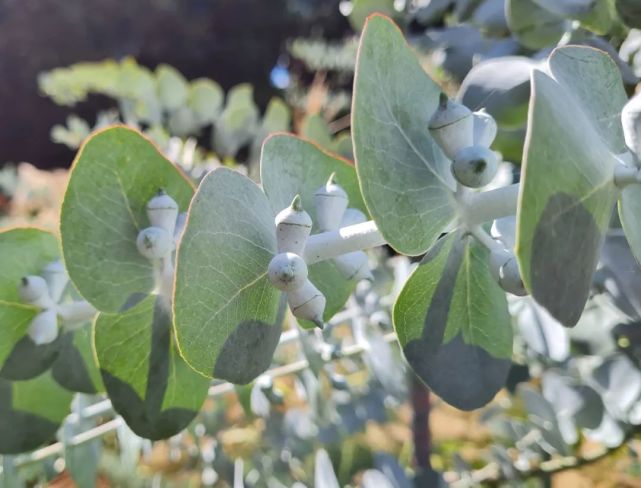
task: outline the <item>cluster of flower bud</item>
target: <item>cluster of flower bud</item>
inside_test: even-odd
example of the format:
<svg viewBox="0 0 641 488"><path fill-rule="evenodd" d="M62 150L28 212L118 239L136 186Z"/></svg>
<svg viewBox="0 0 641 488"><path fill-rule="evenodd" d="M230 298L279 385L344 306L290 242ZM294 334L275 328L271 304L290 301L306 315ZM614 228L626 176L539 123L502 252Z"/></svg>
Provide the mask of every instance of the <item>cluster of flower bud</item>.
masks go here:
<svg viewBox="0 0 641 488"><path fill-rule="evenodd" d="M141 230L137 237L136 244L139 252L145 257L153 261L167 257L175 248L177 240L184 226L185 220L184 214L179 214L178 204L162 189L147 203L146 212L151 226Z"/></svg>
<svg viewBox="0 0 641 488"><path fill-rule="evenodd" d="M59 332L58 321L59 317L67 325L82 321L95 313L95 309L85 302L60 303L69 280L68 276L62 263L58 260L49 264L43 269L41 276L35 275L23 277L19 286L18 291L21 300L25 303L41 309L31 322L28 331L28 335L36 345L41 345L51 343L58 337Z"/></svg>
<svg viewBox="0 0 641 488"><path fill-rule="evenodd" d="M477 188L485 186L491 182L498 171L499 161L496 153L489 149L497 134L497 125L492 116L483 110L473 112L463 105L449 99L445 95L441 95L439 106L429 122L429 131L446 156L452 161L451 169L454 177L461 185L472 188Z"/></svg>
<svg viewBox="0 0 641 488"><path fill-rule="evenodd" d="M268 268L268 276L273 286L286 293L291 311L298 318L311 321L323 328L323 316L326 303L325 297L308 278L308 267L303 257L306 243L312 229L312 220L308 213L302 208L300 196L297 195L290 206L279 213L275 218L277 238L278 253L271 261ZM335 231L342 226L357 224L366 220L364 214L356 209L348 209L348 200L346 192L335 182L333 173L325 184L314 193L315 207L318 227L321 232ZM367 255L361 250L334 257L332 261L345 279L352 280L371 279Z"/></svg>

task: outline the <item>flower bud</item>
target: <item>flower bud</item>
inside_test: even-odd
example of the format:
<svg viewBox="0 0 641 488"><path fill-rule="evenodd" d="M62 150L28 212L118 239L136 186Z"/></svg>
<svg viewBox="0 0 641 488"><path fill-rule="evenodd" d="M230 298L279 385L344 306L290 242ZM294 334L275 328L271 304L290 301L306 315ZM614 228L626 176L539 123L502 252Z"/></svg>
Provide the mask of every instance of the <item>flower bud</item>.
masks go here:
<svg viewBox="0 0 641 488"><path fill-rule="evenodd" d="M307 279L308 273L308 269L304 260L298 255L291 253L280 253L271 260L268 269L268 276L271 284L279 290L288 292L296 289L302 287Z"/></svg>
<svg viewBox="0 0 641 488"><path fill-rule="evenodd" d="M457 152L466 147L473 145L474 141L474 119L470 110L463 105L455 101L451 100L445 95L441 94L439 106L431 118L428 127L431 135L449 159L453 159Z"/></svg>
<svg viewBox="0 0 641 488"><path fill-rule="evenodd" d="M300 319L308 320L314 322L321 330L324 326L323 315L326 303L325 296L307 279L302 287L288 292L288 302L291 310L294 316Z"/></svg>
<svg viewBox="0 0 641 488"><path fill-rule="evenodd" d="M19 288L19 295L22 301L28 304L40 307L44 309L52 307L54 303L50 296L47 283L44 278L37 276L28 276L23 278L22 278L20 287Z"/></svg>
<svg viewBox="0 0 641 488"><path fill-rule="evenodd" d="M626 146L629 148L636 157L638 162L641 158L641 93L638 93L628 101L622 110L621 115L621 119Z"/></svg>
<svg viewBox="0 0 641 488"><path fill-rule="evenodd" d="M526 296L528 293L522 280L516 257L512 256L500 269L500 274L499 283L504 290L516 296Z"/></svg>
<svg viewBox="0 0 641 488"><path fill-rule="evenodd" d="M474 145L479 145L488 148L492 145L496 137L498 129L495 119L483 109L473 113L474 121Z"/></svg>
<svg viewBox="0 0 641 488"><path fill-rule="evenodd" d="M498 158L494 152L485 147L476 145L464 148L457 153L452 163L452 172L457 181L462 185L467 187L476 188L484 186L490 183L497 173L498 167Z"/></svg>
<svg viewBox="0 0 641 488"><path fill-rule="evenodd" d="M332 173L329 178L326 184L317 190L314 195L316 208L316 216L320 231L328 231L337 229L340 225L343 216L348 204L348 198L346 193L339 185L335 183L335 173Z"/></svg>
<svg viewBox="0 0 641 488"><path fill-rule="evenodd" d="M36 345L42 345L50 343L56 339L58 335L57 318L55 310L51 309L40 312L37 316L35 316L30 325L28 331L28 335Z"/></svg>
<svg viewBox="0 0 641 488"><path fill-rule="evenodd" d="M373 277L369 268L369 263L367 255L364 251L357 251L338 256L332 259L332 261L345 279L350 280L360 281L364 279L372 280Z"/></svg>
<svg viewBox="0 0 641 488"><path fill-rule="evenodd" d="M147 215L151 226L161 228L165 230L171 235L173 235L179 210L176 201L169 196L163 189L160 189L152 199L148 203L146 207Z"/></svg>
<svg viewBox="0 0 641 488"><path fill-rule="evenodd" d="M355 208L347 208L343 215L343 217L340 225L343 227L359 224L367 221L367 218L365 214L359 210Z"/></svg>
<svg viewBox="0 0 641 488"><path fill-rule="evenodd" d="M303 210L301 203L300 195L296 195L290 206L280 212L275 219L278 248L279 252L290 252L302 256L306 241L311 232L312 224L312 220L308 213Z"/></svg>
<svg viewBox="0 0 641 488"><path fill-rule="evenodd" d="M41 274L47 284L50 296L55 303L59 302L69 281L69 278L63 265L59 259L45 266Z"/></svg>
<svg viewBox="0 0 641 488"><path fill-rule="evenodd" d="M142 255L151 260L163 258L170 254L174 247L173 237L166 229L158 227L148 227L139 233L136 243L138 250Z"/></svg>

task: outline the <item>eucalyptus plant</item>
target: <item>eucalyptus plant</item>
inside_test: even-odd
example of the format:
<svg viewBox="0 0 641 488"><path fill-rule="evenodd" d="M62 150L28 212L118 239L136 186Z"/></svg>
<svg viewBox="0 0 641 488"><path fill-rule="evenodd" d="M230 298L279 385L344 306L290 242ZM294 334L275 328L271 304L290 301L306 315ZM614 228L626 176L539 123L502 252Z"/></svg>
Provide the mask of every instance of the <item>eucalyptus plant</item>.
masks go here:
<svg viewBox="0 0 641 488"><path fill-rule="evenodd" d="M293 134L274 134L263 143L260 161L260 185L232 169L219 168L206 175L197 187L135 128L111 126L89 136L74 161L61 213L59 246L55 236L39 229L13 229L0 233L0 318L0 453L9 454L30 450L48 441L68 412L73 392L106 392L114 408L137 435L155 440L181 433L197 415L214 378L245 385L260 377L270 367L288 310L305 329L323 328L350 298L359 280L374 279L365 250L386 244L401 255L423 257L400 289L392 310L395 333L409 367L441 398L460 409L471 410L487 404L506 383L513 356L513 330L507 295L531 295L532 307L569 328L577 324L587 304L615 203L632 253L641 260L639 149L639 97L628 101L617 65L606 53L583 46L561 46L531 72L531 94L520 182L488 189L498 171L501 155L491 149L498 131L494 117L447 98L425 72L391 19L374 14L363 27L355 72L352 129L355 164ZM573 442L570 421L537 397L533 401L557 420L564 442ZM272 389L262 378L251 392L258 412L263 395L275 402ZM623 364L617 355L595 375L597 383ZM546 383L574 388L573 379L546 376ZM539 394L522 388L519 394L531 399ZM545 432L551 445L560 432ZM578 426L595 429L593 421Z"/></svg>

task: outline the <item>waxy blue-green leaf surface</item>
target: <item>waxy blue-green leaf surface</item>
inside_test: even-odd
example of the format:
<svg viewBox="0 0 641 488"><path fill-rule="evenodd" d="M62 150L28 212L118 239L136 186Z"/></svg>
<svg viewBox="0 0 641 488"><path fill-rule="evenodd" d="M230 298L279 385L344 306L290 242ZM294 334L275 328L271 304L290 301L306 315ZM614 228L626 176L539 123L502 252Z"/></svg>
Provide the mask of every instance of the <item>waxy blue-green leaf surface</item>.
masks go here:
<svg viewBox="0 0 641 488"><path fill-rule="evenodd" d="M512 330L505 294L490 274L488 267L488 251L473 238L455 231L440 239L429 251L407 281L394 306L394 326L406 359L416 374L437 394L453 406L466 410L478 408L489 402L504 385L511 364L512 344Z"/></svg>
<svg viewBox="0 0 641 488"><path fill-rule="evenodd" d="M155 146L135 130L123 127L112 127L97 133L87 140L76 157L62 207L61 232L64 261L70 277L80 294L100 311L118 312L133 294L150 293L154 285L152 263L137 251L136 241L139 231L150 225L145 210L148 201L162 188L177 202L181 211L186 211L193 192L192 184L158 150Z"/></svg>
<svg viewBox="0 0 641 488"><path fill-rule="evenodd" d="M236 383L247 383L268 368L280 336L284 310L284 296L269 283L267 272L269 263L276 252L275 215L267 198L257 185L246 177L229 169L221 168L208 174L201 183L190 207L188 220L177 254L174 305L176 335L181 353L187 362L197 371L209 377L217 377Z"/></svg>
<svg viewBox="0 0 641 488"><path fill-rule="evenodd" d="M179 354L173 335L170 311L164 299L152 294L123 313L99 314L95 323L95 349L104 385L115 410L123 417L131 429L140 436L151 439L161 439L175 435L187 426L199 411L208 392L209 380L191 369Z"/></svg>
<svg viewBox="0 0 641 488"><path fill-rule="evenodd" d="M332 173L336 174L335 180L348 194L349 207L368 213L360 194L357 176L353 165L342 158L324 151L315 144L291 135L276 135L269 138L264 144L261 159L261 179L264 190L271 203L274 215L288 207L297 194L301 196L303 208L311 215L313 223L317 223L314 195L317 190L324 186ZM327 300L324 316L324 320L328 320L342 308L354 288L355 283L345 279L330 261L315 264L309 267L309 277L312 282L325 296ZM315 228L311 231L315 234L319 230Z"/></svg>
<svg viewBox="0 0 641 488"><path fill-rule="evenodd" d="M59 386L53 379L50 372L46 372L35 378L25 381L19 381L11 382L0 378L0 454L15 454L32 450L53 439L58 428L68 413L73 394Z"/></svg>
<svg viewBox="0 0 641 488"><path fill-rule="evenodd" d="M557 320L566 326L573 326L578 321L588 297L604 237L618 193L613 181L614 167L618 163L612 151L620 144L620 132L617 128L621 85L619 72L614 62L602 52L585 47L568 47L555 50L549 61L549 74L535 69L532 79L532 94L519 201L516 252L525 285L535 299Z"/></svg>
<svg viewBox="0 0 641 488"><path fill-rule="evenodd" d="M399 252L410 255L417 255L426 251L446 229L451 226L456 216L453 194L454 182L450 170L450 163L428 133L428 123L438 104L439 89L423 70L399 29L387 18L375 14L368 20L362 35L357 62L352 115L352 124L355 158L362 194L370 214L388 243Z"/></svg>
<svg viewBox="0 0 641 488"><path fill-rule="evenodd" d="M58 245L54 236L47 232L33 228L15 228L0 233L0 377L11 380L24 380L36 377L50 367L58 354L60 343L59 337L53 343L37 346L27 334L32 319L38 314L38 309L22 302L18 294L21 278L30 275L39 275L43 268L58 257Z"/></svg>

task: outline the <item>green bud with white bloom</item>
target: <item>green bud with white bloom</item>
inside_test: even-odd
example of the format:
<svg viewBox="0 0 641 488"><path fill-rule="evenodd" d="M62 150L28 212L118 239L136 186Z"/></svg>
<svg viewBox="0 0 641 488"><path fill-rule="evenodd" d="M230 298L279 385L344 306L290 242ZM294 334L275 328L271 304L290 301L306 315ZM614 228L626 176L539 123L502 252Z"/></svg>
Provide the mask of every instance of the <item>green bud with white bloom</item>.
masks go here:
<svg viewBox="0 0 641 488"><path fill-rule="evenodd" d="M289 306L294 316L300 319L308 320L314 322L321 330L324 326L323 315L326 303L326 297L307 279L301 288L287 292Z"/></svg>
<svg viewBox="0 0 641 488"><path fill-rule="evenodd" d="M302 256L306 241L311 232L312 226L312 221L309 215L302 207L300 195L296 195L290 206L280 212L275 219L278 249L280 253L289 252Z"/></svg>
<svg viewBox="0 0 641 488"><path fill-rule="evenodd" d="M343 215L343 217L340 225L343 227L357 224L362 223L367 221L366 215L361 211L355 208L347 208Z"/></svg>
<svg viewBox="0 0 641 488"><path fill-rule="evenodd" d="M148 227L140 232L137 238L136 243L138 251L145 257L151 260L154 260L166 257L174 250L174 243L173 236L166 229L159 227Z"/></svg>
<svg viewBox="0 0 641 488"><path fill-rule="evenodd" d="M178 205L175 200L168 195L163 189L160 189L152 199L148 203L146 207L147 216L152 227L157 227L166 230L169 234L173 235L176 226L176 222L179 211Z"/></svg>
<svg viewBox="0 0 641 488"><path fill-rule="evenodd" d="M44 345L52 342L57 338L58 334L57 316L55 309L49 309L38 313L32 321L28 330L28 335L36 345Z"/></svg>
<svg viewBox="0 0 641 488"><path fill-rule="evenodd" d="M474 144L474 118L472 112L465 106L455 101L451 100L445 95L441 94L438 108L431 118L428 127L431 135L449 159L453 159L460 150Z"/></svg>
<svg viewBox="0 0 641 488"><path fill-rule="evenodd" d="M452 172L455 178L461 185L472 188L478 188L489 184L495 176L498 170L498 159L495 153L489 149L479 145L464 148L457 153L452 163Z"/></svg>
<svg viewBox="0 0 641 488"><path fill-rule="evenodd" d="M373 276L370 270L368 256L364 251L357 251L338 256L332 260L339 271L346 280L351 280L360 281L364 279L373 280Z"/></svg>
<svg viewBox="0 0 641 488"><path fill-rule="evenodd" d="M637 164L638 165L641 158L641 93L638 93L628 101L622 110L621 115L621 119L626 146L636 156Z"/></svg>
<svg viewBox="0 0 641 488"><path fill-rule="evenodd" d="M308 275L308 269L304 260L298 255L291 253L280 253L271 260L268 269L268 276L270 281L273 286L282 291L288 292L302 287L307 279Z"/></svg>
<svg viewBox="0 0 641 488"><path fill-rule="evenodd" d="M517 260L513 253L505 249L497 248L490 253L489 263L489 267L491 274L504 291L517 296L525 296L528 294L523 283Z"/></svg>
<svg viewBox="0 0 641 488"><path fill-rule="evenodd" d="M316 216L319 228L322 231L336 230L340 225L348 204L348 198L346 193L335 181L335 173L332 173L329 178L326 184L317 190L314 195L316 210Z"/></svg>
<svg viewBox="0 0 641 488"><path fill-rule="evenodd" d="M19 295L22 301L28 304L36 306L43 309L47 309L51 307L55 304L50 295L47 283L44 278L37 276L28 276L23 278L22 278L19 290Z"/></svg>

